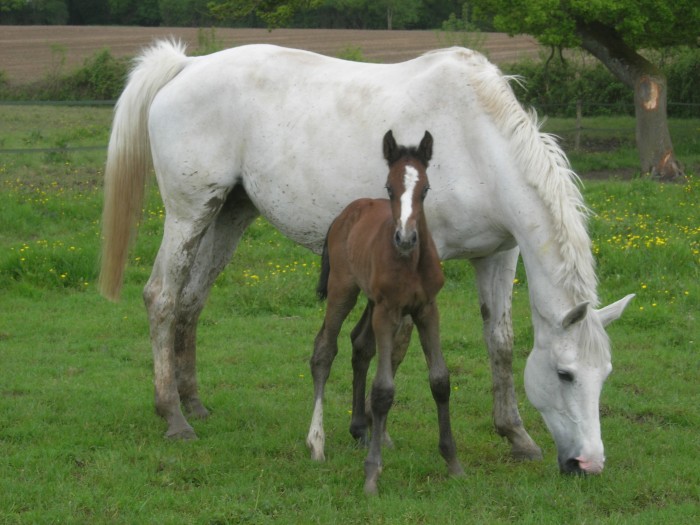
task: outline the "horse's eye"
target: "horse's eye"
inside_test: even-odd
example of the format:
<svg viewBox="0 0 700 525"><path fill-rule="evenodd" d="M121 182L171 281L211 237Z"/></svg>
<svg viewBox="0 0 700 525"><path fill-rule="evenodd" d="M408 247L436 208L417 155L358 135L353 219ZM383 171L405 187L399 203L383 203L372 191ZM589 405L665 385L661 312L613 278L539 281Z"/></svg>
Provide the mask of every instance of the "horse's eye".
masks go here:
<svg viewBox="0 0 700 525"><path fill-rule="evenodd" d="M574 377L572 373L568 371L563 370L559 370L558 369L557 374L560 380L564 382L570 383L574 381Z"/></svg>
<svg viewBox="0 0 700 525"><path fill-rule="evenodd" d="M391 200L394 196L393 190L387 184L386 189L389 197Z"/></svg>
<svg viewBox="0 0 700 525"><path fill-rule="evenodd" d="M422 191L421 195L421 199L425 199L429 190L430 190L430 186L426 186Z"/></svg>

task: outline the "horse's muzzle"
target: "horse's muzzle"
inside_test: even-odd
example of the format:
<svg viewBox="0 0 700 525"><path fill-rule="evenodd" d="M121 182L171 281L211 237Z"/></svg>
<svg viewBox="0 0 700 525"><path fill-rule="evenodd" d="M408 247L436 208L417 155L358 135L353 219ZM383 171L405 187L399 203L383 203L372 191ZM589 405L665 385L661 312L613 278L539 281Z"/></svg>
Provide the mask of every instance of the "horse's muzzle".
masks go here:
<svg viewBox="0 0 700 525"><path fill-rule="evenodd" d="M563 474L573 474L577 475L594 474L600 474L604 467L604 459L600 460L587 460L580 456L576 458L570 458L566 460L559 459L560 472Z"/></svg>

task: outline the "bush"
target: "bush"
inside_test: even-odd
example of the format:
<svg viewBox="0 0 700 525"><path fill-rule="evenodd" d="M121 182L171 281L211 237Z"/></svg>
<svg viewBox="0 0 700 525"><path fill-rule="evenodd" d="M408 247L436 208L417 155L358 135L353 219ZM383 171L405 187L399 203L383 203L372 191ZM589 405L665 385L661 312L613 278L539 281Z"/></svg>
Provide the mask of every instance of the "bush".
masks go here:
<svg viewBox="0 0 700 525"><path fill-rule="evenodd" d="M124 86L128 68L128 61L124 59L119 59L112 56L108 49L103 49L85 61L84 66L66 78L65 87L74 99L109 100L118 98Z"/></svg>
<svg viewBox="0 0 700 525"><path fill-rule="evenodd" d="M525 61L502 68L506 73L521 76L524 81L522 85L513 84L514 90L519 100L527 106L532 106L551 116L575 117L577 101L581 100L584 105L584 113L588 116L623 115L634 115L633 92L614 78L601 64L590 65L582 65L552 59L546 66L541 62Z"/></svg>
<svg viewBox="0 0 700 525"><path fill-rule="evenodd" d="M553 59L547 63L529 60L502 67L504 72L522 77L525 81L522 86L514 84L514 90L519 100L527 106L532 106L551 116L566 117L575 117L577 100L583 101L583 113L588 116L634 115L634 95L632 90L614 78L610 72L599 62L591 64ZM696 88L700 83L700 49L681 48L672 50L664 59L660 68L667 78L668 94L668 117L697 117L700 112L700 93Z"/></svg>
<svg viewBox="0 0 700 525"><path fill-rule="evenodd" d="M692 117L697 118L700 114L700 92L698 88L700 84L700 48L682 48L663 64L662 69L667 78L669 109L669 115L681 117Z"/></svg>

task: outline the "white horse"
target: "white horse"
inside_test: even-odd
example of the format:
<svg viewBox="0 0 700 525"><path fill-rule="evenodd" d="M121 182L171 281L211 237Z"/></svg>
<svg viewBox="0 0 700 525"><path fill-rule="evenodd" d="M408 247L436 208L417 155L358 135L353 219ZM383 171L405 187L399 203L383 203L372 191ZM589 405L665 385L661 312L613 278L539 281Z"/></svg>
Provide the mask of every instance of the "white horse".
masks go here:
<svg viewBox="0 0 700 525"><path fill-rule="evenodd" d="M517 407L512 371L511 294L517 259L521 252L528 277L535 341L524 372L527 396L542 415L555 440L561 471L599 473L605 465L598 406L602 385L611 369L610 343L603 327L620 316L632 295L597 311L595 272L582 197L564 154L550 136L540 133L535 119L519 106L505 77L478 52L457 48L433 52L402 64L384 65L355 63L268 45L245 46L201 57L187 57L181 44L161 40L140 55L116 107L106 166L101 292L111 300L119 296L129 243L140 215L146 177L152 162L166 210L163 240L143 295L149 315L155 372L155 407L168 424L167 437L196 438L181 409L196 418L209 414L198 397L195 360L196 325L213 282L231 258L244 231L259 213L292 240L319 253L330 222L350 201L362 197L380 197L385 170L380 145L387 128L408 139L430 129L435 138L427 218L441 258L468 258L475 267L487 345L493 374L495 431L509 439L514 458L541 458L541 451L524 429Z"/></svg>

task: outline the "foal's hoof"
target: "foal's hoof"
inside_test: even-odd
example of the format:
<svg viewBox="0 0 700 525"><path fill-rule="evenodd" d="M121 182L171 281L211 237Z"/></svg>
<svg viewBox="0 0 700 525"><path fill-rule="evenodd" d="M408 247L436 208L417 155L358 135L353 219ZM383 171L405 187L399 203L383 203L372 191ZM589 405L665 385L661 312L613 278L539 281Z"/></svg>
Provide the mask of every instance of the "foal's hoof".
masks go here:
<svg viewBox="0 0 700 525"><path fill-rule="evenodd" d="M177 441L175 440L189 441L198 440L197 436L193 428L188 426L189 427L176 429L172 428L165 433L165 437L170 440Z"/></svg>

